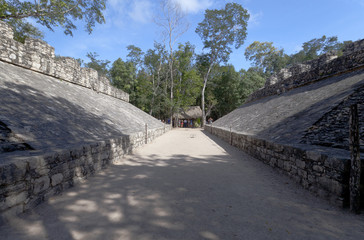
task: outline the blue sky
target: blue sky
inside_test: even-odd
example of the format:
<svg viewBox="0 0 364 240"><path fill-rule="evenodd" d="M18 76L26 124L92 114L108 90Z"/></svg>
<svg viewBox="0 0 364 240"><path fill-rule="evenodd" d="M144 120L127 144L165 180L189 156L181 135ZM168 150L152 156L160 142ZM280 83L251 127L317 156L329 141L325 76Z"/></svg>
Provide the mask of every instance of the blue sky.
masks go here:
<svg viewBox="0 0 364 240"><path fill-rule="evenodd" d="M229 63L233 64L237 70L249 68L250 63L245 60L244 53L246 47L254 41L264 41L273 42L276 47L284 49L286 53L291 54L300 50L302 43L323 36L338 36L339 41L350 40L354 41L364 38L364 0L237 0L233 2L241 4L251 14L248 26L247 37L243 46L232 53ZM62 29L57 29L53 32L44 29L46 41L55 48L56 54L63 56L86 59L87 52L96 52L102 60L114 61L118 58L126 59L128 45L135 45L144 51L153 48L154 41L162 42L161 33L162 29L153 22L153 18L159 13L159 0L108 0L107 8L105 12L106 24L96 26L92 34L88 35L84 30L84 26L80 23L73 37L64 35ZM189 30L177 41L183 43L188 41L196 46L196 53L202 53L202 41L195 32L198 23L203 20L205 9L216 9L223 8L226 3L232 1L220 0L173 0L180 3L182 8L186 14L186 19L189 23Z"/></svg>

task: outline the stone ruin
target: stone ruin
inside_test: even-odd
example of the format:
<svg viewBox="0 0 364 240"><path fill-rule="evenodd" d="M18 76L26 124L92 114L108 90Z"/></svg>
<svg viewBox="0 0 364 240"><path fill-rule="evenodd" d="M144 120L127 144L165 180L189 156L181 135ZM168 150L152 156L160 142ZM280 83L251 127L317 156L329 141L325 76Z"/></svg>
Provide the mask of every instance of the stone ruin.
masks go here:
<svg viewBox="0 0 364 240"><path fill-rule="evenodd" d="M0 60L6 62L48 75L68 82L92 89L97 92L98 92L129 102L129 95L121 90L112 86L107 78L103 76L99 76L96 70L88 68L81 68L79 63L76 59L68 57L56 57L54 48L44 41L37 39L27 38L24 44L18 42L13 39L13 31L9 25L1 21L0 22L0 33L1 37L0 42Z"/></svg>
<svg viewBox="0 0 364 240"><path fill-rule="evenodd" d="M207 125L205 129L276 169L280 172L289 176L305 188L339 206L347 206L349 201L349 175L350 169L349 132L349 111L351 105L357 104L359 111L359 122L361 159L364 159L364 40L359 40L347 46L342 56L336 56L333 51L316 59L284 69L267 79L265 86L249 96L245 104L214 122L212 125ZM362 206L364 206L364 187L362 186L361 195ZM364 173L361 177L362 185L364 181ZM364 172L364 164L362 164L362 172Z"/></svg>
<svg viewBox="0 0 364 240"><path fill-rule="evenodd" d="M12 29L5 23L0 21L0 168L0 213L11 215L23 212L36 206L50 197L58 194L120 159L126 154L132 153L135 148L150 142L170 129L170 125L166 125L129 103L129 95L121 90L113 87L105 77L99 76L96 70L81 67L75 59L66 57L55 57L54 48L45 42L37 39L26 39L24 44L18 42L13 39Z"/></svg>
<svg viewBox="0 0 364 240"><path fill-rule="evenodd" d="M339 57L337 56L335 51L332 51L325 54L316 59L300 64L294 65L288 68L283 68L278 74L274 74L267 79L264 87L255 92L248 97L247 102L253 101L264 97L283 93L292 89L316 82L326 77L329 77L336 74L341 74L355 69L362 66L364 63L364 39L352 43L346 46L346 47L343 51L343 55Z"/></svg>

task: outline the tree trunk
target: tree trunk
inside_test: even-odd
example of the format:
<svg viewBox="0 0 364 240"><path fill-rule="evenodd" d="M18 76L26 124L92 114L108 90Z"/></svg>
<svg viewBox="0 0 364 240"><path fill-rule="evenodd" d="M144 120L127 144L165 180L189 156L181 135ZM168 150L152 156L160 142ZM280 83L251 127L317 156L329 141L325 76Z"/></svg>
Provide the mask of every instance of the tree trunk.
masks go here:
<svg viewBox="0 0 364 240"><path fill-rule="evenodd" d="M174 88L173 71L173 63L171 58L170 67L170 74L171 82L170 97L171 105L170 110L171 122L172 128L173 126L173 103L174 99L173 92Z"/></svg>
<svg viewBox="0 0 364 240"><path fill-rule="evenodd" d="M204 83L201 95L201 101L202 115L201 126L204 127L206 122L206 118L205 105L205 91L209 75L213 64L211 63L207 72L204 78Z"/></svg>

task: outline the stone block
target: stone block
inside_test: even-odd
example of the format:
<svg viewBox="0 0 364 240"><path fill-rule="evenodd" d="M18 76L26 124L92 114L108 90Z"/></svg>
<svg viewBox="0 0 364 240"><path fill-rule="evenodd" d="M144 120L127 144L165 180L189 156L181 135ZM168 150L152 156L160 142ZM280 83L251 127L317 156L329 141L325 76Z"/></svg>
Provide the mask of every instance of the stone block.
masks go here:
<svg viewBox="0 0 364 240"><path fill-rule="evenodd" d="M51 177L51 185L54 186L58 185L59 184L63 181L64 176L60 173L56 174Z"/></svg>
<svg viewBox="0 0 364 240"><path fill-rule="evenodd" d="M27 189L27 185L25 181L20 181L20 182L9 185L4 186L0 188L0 195L7 196L13 194L14 194L28 190Z"/></svg>
<svg viewBox="0 0 364 240"><path fill-rule="evenodd" d="M275 158L271 158L269 164L271 165L269 166L275 167L277 164L277 159Z"/></svg>
<svg viewBox="0 0 364 240"><path fill-rule="evenodd" d="M304 179L301 181L301 185L306 189L308 189L311 185L312 184L308 181Z"/></svg>
<svg viewBox="0 0 364 240"><path fill-rule="evenodd" d="M308 175L307 171L306 171L302 169L297 169L297 175L301 177L303 179L307 179L307 175Z"/></svg>
<svg viewBox="0 0 364 240"><path fill-rule="evenodd" d="M309 159L313 161L319 161L321 158L321 154L316 152L310 151L306 151L306 155L307 159Z"/></svg>
<svg viewBox="0 0 364 240"><path fill-rule="evenodd" d="M295 163L298 168L304 169L306 167L306 163L303 161L299 159L298 160L297 158Z"/></svg>
<svg viewBox="0 0 364 240"><path fill-rule="evenodd" d="M316 176L311 174L309 174L308 173L307 178L310 183L315 183L316 181Z"/></svg>
<svg viewBox="0 0 364 240"><path fill-rule="evenodd" d="M0 166L0 185L6 185L11 184L25 178L26 170L26 164L25 162L21 163L20 162L15 164L13 163Z"/></svg>
<svg viewBox="0 0 364 240"><path fill-rule="evenodd" d="M280 169L283 169L284 165L284 161L280 159L278 159L277 164Z"/></svg>
<svg viewBox="0 0 364 240"><path fill-rule="evenodd" d="M37 194L49 188L50 184L50 178L48 176L44 176L44 177L39 178L34 181L34 191L33 189L34 194Z"/></svg>
<svg viewBox="0 0 364 240"><path fill-rule="evenodd" d="M26 191L24 191L19 193L11 195L5 198L5 201L0 203L0 210L3 211L9 208L13 207L17 205L25 202L28 196L28 192Z"/></svg>
<svg viewBox="0 0 364 240"><path fill-rule="evenodd" d="M324 167L316 165L313 165L313 169L315 172L322 173L324 172Z"/></svg>
<svg viewBox="0 0 364 240"><path fill-rule="evenodd" d="M285 161L284 164L283 169L288 172L291 170L291 166L292 166L291 162Z"/></svg>

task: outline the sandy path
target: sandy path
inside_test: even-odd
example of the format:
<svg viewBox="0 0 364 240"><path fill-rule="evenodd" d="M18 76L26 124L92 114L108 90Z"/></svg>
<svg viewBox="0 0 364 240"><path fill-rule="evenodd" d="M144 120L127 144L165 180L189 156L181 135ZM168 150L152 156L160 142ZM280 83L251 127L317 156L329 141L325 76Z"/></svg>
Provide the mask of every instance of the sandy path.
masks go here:
<svg viewBox="0 0 364 240"><path fill-rule="evenodd" d="M181 129L172 131L157 139L152 143L141 148L133 155L128 157L118 164L89 179L86 183L77 186L39 206L35 210L16 219L4 221L0 229L0 239L61 239L146 240L241 239L346 239L364 239L364 216L355 216L343 210L331 206L324 201L316 198L284 176L279 175L276 171L219 140L198 130Z"/></svg>

